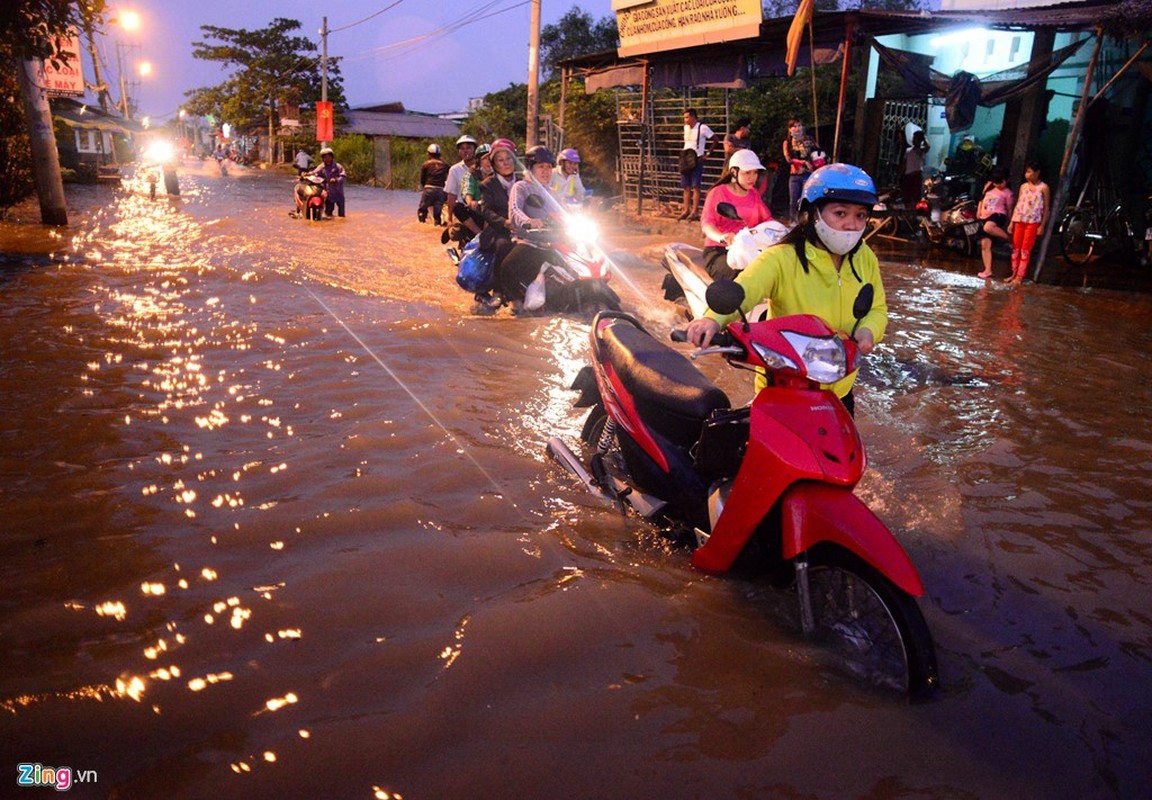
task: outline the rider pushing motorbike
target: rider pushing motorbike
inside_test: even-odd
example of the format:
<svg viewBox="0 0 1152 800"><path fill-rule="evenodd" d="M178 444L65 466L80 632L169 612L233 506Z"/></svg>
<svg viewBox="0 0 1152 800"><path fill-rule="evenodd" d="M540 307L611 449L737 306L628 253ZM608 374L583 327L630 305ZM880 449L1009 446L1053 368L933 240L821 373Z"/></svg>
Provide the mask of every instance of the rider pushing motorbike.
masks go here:
<svg viewBox="0 0 1152 800"><path fill-rule="evenodd" d="M870 353L883 335L887 325L887 308L877 257L862 239L869 214L877 200L874 182L862 169L846 164L830 164L815 170L804 184L801 199L801 221L779 244L764 251L735 279L746 290L741 310L746 314L766 299L771 300L771 317L810 313L822 318L833 328L845 334L852 329L862 355ZM721 315L711 312L687 325L687 339L698 347L706 347L721 327L736 318L737 314ZM872 284L875 294L871 310L857 324L852 314L853 302L864 284ZM855 371L831 386L851 413L855 409L852 388ZM756 390L763 388L766 379L758 373Z"/></svg>
<svg viewBox="0 0 1152 800"><path fill-rule="evenodd" d="M325 182L326 193L324 212L326 217L331 217L334 210L340 218L345 217L345 207L344 184L346 173L344 166L335 160L334 151L329 147L323 147L320 152L322 163L309 174L323 178Z"/></svg>

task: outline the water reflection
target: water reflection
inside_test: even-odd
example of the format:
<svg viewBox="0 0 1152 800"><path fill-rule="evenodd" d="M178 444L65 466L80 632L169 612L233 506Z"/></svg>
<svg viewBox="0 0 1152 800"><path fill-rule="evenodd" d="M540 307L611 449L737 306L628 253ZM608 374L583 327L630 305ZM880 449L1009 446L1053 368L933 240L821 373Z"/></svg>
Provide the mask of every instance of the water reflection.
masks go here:
<svg viewBox="0 0 1152 800"><path fill-rule="evenodd" d="M639 521L623 519L560 474L543 455L550 435L576 436L582 418L567 387L584 362L588 320L572 318L471 319L435 236L412 217L415 197L352 188L347 222L311 226L288 218L290 179L182 175L182 199L169 205L131 194L91 213L91 224L43 244L43 254L0 273L0 395L8 401L0 451L0 539L1 735L46 760L100 769L101 788L136 797L408 796L676 795L704 780L714 794L894 795L1134 796L1149 783L1145 668L1152 655L1152 622L1144 607L1149 570L1147 476L1152 453L1144 331L1152 321L1148 298L1003 286L907 263L885 266L893 319L888 340L867 364L858 399L872 466L859 492L907 544L929 587L925 610L940 645L946 698L917 710L892 707L832 672L790 632L777 594L692 572L686 555ZM637 258L626 267L644 297L624 288L625 300L659 337L677 322L676 310L657 300L660 269ZM699 364L739 401L751 382L716 360Z"/></svg>

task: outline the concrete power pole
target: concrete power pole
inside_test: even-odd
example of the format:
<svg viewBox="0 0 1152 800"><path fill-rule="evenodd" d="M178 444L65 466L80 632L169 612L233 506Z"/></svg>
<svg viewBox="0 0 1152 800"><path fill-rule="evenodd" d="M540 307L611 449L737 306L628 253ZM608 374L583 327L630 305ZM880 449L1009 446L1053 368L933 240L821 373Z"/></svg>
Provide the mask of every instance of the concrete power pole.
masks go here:
<svg viewBox="0 0 1152 800"><path fill-rule="evenodd" d="M325 15L322 19L322 27L320 31L322 42L321 66L322 68L321 99L322 102L327 102L328 64L328 36L329 32L327 18ZM321 147L327 146L330 142L321 142Z"/></svg>
<svg viewBox="0 0 1152 800"><path fill-rule="evenodd" d="M33 176L40 205L42 223L48 225L68 225L66 203L51 112L47 98L47 92L38 84L37 75L43 73L41 60L18 60L16 69L31 147Z"/></svg>
<svg viewBox="0 0 1152 800"><path fill-rule="evenodd" d="M537 144L538 118L539 55L540 34L541 0L532 0L531 9L527 103L526 148Z"/></svg>

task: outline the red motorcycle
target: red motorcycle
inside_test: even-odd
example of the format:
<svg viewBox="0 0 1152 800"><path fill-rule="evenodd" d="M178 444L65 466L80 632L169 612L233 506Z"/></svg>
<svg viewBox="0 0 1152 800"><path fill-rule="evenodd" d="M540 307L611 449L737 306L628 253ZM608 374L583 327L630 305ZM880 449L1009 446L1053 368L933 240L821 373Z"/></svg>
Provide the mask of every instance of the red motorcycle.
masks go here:
<svg viewBox="0 0 1152 800"><path fill-rule="evenodd" d="M302 173L299 178L294 191L296 210L291 214L295 217L303 217L311 221L320 221L323 216L327 192L325 179L319 176Z"/></svg>
<svg viewBox="0 0 1152 800"><path fill-rule="evenodd" d="M733 367L764 369L769 383L746 408L732 408L727 396L679 353L652 337L634 317L622 312L601 311L591 329L591 365L583 367L572 387L582 393L574 405L591 408L581 434L587 456L583 461L558 437L549 441L548 452L598 496L661 524L693 548L692 565L702 571L768 577L775 585L795 587L801 631L826 646L841 667L869 683L923 698L938 682L934 642L915 598L925 593L920 576L895 536L852 491L865 470L865 451L851 416L833 392L820 387L846 376L854 367L858 351L854 340L840 338L821 318L807 314L750 322L742 316L693 357L711 353L724 356ZM708 305L722 314L736 312L744 295L738 283L716 280L707 290ZM857 322L870 311L873 287L866 285L853 307ZM675 331L672 338L684 341L684 331Z"/></svg>

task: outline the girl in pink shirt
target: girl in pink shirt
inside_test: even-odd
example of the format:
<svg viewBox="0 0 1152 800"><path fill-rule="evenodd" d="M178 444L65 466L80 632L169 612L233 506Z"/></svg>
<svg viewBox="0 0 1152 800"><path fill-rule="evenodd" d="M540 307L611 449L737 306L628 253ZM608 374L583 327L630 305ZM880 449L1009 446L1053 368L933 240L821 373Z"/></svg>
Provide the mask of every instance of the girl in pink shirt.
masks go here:
<svg viewBox="0 0 1152 800"><path fill-rule="evenodd" d="M1013 235L1012 266L1012 275L1005 280L1014 285L1022 282L1027 273L1031 254L1039 232L1045 224L1050 207L1049 186L1041 180L1041 167L1037 161L1028 161L1024 171L1025 180L1020 189L1018 199L1007 231Z"/></svg>
<svg viewBox="0 0 1152 800"><path fill-rule="evenodd" d="M749 149L741 149L732 155L727 172L707 194L701 216L701 227L705 238L704 267L714 279L735 277L735 272L727 265L727 249L736 233L746 227L751 227L774 219L756 188L764 168L755 153ZM720 216L717 206L722 202L732 203L741 219L735 220Z"/></svg>

